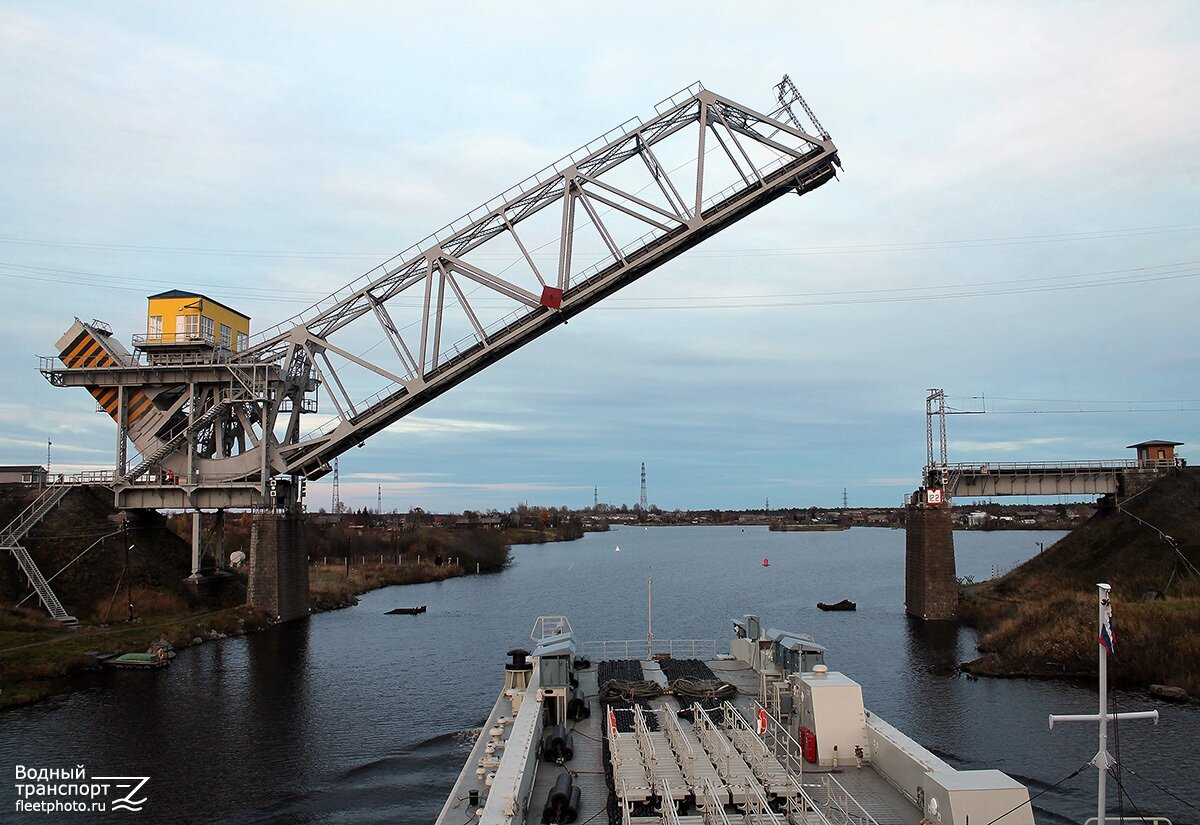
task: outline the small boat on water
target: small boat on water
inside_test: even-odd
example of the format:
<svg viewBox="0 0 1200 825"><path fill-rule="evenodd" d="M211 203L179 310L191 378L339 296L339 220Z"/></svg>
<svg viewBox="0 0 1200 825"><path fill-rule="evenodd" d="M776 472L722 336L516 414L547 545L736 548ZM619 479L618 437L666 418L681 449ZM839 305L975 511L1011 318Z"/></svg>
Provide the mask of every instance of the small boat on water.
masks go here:
<svg viewBox="0 0 1200 825"><path fill-rule="evenodd" d="M838 602L834 603L817 602L817 607L824 611L856 611L857 606L856 603L847 599L844 599Z"/></svg>
<svg viewBox="0 0 1200 825"><path fill-rule="evenodd" d="M397 608L387 611L385 615L416 615L425 613L427 609L426 605L421 605L416 607L407 607Z"/></svg>
<svg viewBox="0 0 1200 825"><path fill-rule="evenodd" d="M128 653L103 660L103 666L122 669L157 669L166 667L169 661L165 656L154 653Z"/></svg>

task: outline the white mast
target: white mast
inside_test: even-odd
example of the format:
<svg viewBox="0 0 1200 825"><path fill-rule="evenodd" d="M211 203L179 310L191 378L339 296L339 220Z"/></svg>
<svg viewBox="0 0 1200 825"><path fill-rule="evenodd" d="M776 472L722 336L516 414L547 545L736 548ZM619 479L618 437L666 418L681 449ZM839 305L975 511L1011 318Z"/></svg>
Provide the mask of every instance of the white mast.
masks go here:
<svg viewBox="0 0 1200 825"><path fill-rule="evenodd" d="M647 659L651 659L653 656L652 607L652 574L648 574L648 611L647 615L648 623L647 648Z"/></svg>
<svg viewBox="0 0 1200 825"><path fill-rule="evenodd" d="M1137 712L1107 713L1107 659L1110 645L1114 644L1110 621L1111 620L1110 585L1106 583L1098 583L1099 700L1098 714L1049 715L1049 725L1052 730L1056 722L1097 722L1099 730L1099 749L1091 763L1098 769L1097 812L1096 825L1104 825L1106 816L1106 781L1108 770L1116 762L1107 751L1107 727L1109 721L1132 719L1153 719L1157 725L1158 710Z"/></svg>

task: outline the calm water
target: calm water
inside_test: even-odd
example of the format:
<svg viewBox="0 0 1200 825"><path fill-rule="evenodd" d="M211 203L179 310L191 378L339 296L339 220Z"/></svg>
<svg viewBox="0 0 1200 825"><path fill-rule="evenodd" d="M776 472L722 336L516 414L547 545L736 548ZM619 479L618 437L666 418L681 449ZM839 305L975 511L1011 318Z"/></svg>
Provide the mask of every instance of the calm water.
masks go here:
<svg viewBox="0 0 1200 825"><path fill-rule="evenodd" d="M731 617L757 611L767 626L809 631L830 648L828 663L862 682L868 706L958 767L997 767L1040 792L1065 777L1095 754L1095 729L1081 724L1046 729L1049 712L1095 712L1095 690L1068 683L963 679L955 664L973 657L974 634L968 630L933 631L907 621L903 613L903 532L866 528L837 533L770 533L764 528L631 528L588 536L579 542L515 548L515 566L501 574L376 591L355 608L184 651L169 669L156 673L106 672L87 677L87 690L0 715L0 809L0 821L87 822L87 815L15 816L12 766L69 767L84 763L90 775L150 775L143 821L192 823L421 823L434 819L500 686L505 650L525 643L536 615L567 613L579 635L592 639L644 638L646 575L654 575L655 638L729 638ZM1160 705L1162 723L1128 722L1120 729L1121 759L1133 771L1196 806L1200 781L1200 708ZM956 534L959 574L983 578L1024 560L1060 533L998 532ZM1039 823L1080 822L1094 811L1095 772L1091 770L1036 799ZM1126 787L1141 811L1169 815L1175 824L1200 822L1197 812L1146 782L1132 777ZM858 602L857 613L822 613L814 604L846 598ZM1149 696L1116 692L1119 710L1151 708ZM425 603L430 612L418 617L383 615L393 607Z"/></svg>

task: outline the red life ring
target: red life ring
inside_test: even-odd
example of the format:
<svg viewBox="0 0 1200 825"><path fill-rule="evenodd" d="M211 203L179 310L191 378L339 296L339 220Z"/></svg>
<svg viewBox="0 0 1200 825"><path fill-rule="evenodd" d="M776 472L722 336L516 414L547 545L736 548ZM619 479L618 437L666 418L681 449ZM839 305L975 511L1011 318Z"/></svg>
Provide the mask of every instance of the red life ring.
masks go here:
<svg viewBox="0 0 1200 825"><path fill-rule="evenodd" d="M166 653L164 648L160 647L156 649L156 656L159 661L163 661L166 657Z"/></svg>

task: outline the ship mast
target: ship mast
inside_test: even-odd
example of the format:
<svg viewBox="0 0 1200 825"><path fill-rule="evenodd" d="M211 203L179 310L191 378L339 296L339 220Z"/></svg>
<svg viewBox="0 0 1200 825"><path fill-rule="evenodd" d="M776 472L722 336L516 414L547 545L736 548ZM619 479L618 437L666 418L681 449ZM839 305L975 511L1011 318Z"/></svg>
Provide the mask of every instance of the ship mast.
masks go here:
<svg viewBox="0 0 1200 825"><path fill-rule="evenodd" d="M1109 768L1115 764L1115 760L1107 751L1107 722L1130 719L1153 719L1156 725L1159 715L1157 710L1119 713L1107 713L1107 658L1113 648L1114 640L1111 624L1110 584L1098 582L1099 709L1097 714L1049 715L1049 725L1052 730L1056 722L1098 722L1098 752L1091 762L1098 769L1097 802L1097 824L1104 825L1106 814L1106 781Z"/></svg>
<svg viewBox="0 0 1200 825"><path fill-rule="evenodd" d="M647 644L647 659L653 659L653 643L652 620L652 574L648 574L648 598L647 619L648 623Z"/></svg>

